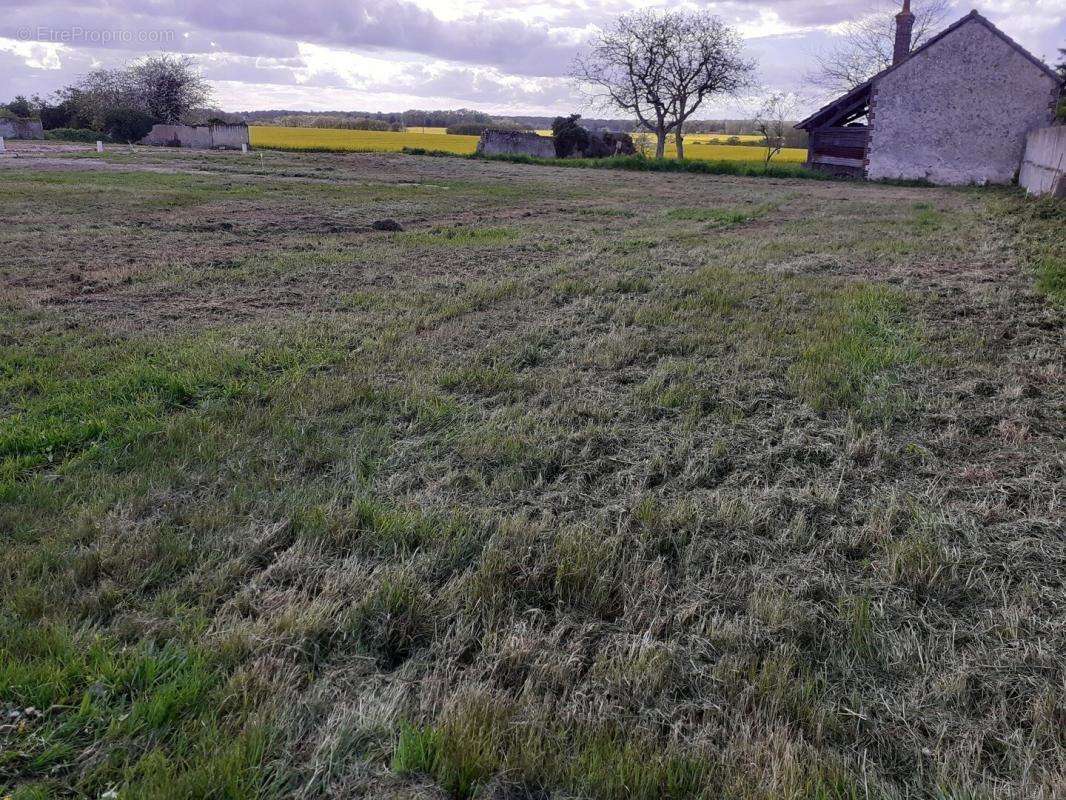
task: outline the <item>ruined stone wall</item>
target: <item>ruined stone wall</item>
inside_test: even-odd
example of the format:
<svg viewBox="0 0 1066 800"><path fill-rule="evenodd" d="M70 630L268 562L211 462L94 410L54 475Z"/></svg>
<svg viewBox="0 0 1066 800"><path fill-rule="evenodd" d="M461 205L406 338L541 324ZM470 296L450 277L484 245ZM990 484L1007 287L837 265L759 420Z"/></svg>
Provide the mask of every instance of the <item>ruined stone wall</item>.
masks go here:
<svg viewBox="0 0 1066 800"><path fill-rule="evenodd" d="M44 134L41 120L20 119L0 119L0 137L7 139L44 139Z"/></svg>
<svg viewBox="0 0 1066 800"><path fill-rule="evenodd" d="M151 132L138 143L146 145L181 147L203 149L219 148L224 149L240 149L241 145L249 142L247 125L182 125L158 124L153 126Z"/></svg>
<svg viewBox="0 0 1066 800"><path fill-rule="evenodd" d="M878 80L873 88L871 133L867 154L867 176L872 179L925 179L938 184L1010 183L1021 165L1027 132L1051 124L1052 108L1059 87L1054 79L982 23L973 18Z"/></svg>
<svg viewBox="0 0 1066 800"><path fill-rule="evenodd" d="M540 158L555 158L554 140L550 137L541 136L536 133L492 130L487 130L482 134L477 147L477 153L483 155L522 155Z"/></svg>

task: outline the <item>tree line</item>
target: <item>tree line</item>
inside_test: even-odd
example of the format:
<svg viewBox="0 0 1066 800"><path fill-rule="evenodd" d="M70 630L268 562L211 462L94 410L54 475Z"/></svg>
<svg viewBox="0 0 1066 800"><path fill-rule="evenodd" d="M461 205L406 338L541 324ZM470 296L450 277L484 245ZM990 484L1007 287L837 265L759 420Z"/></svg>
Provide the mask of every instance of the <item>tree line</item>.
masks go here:
<svg viewBox="0 0 1066 800"><path fill-rule="evenodd" d="M200 73L192 57L164 54L140 59L120 68L101 68L90 71L75 83L57 90L49 97L18 97L6 107L14 115L40 119L45 129L86 129L102 133L117 141L137 141L147 134L155 123L181 123L194 109L206 107L213 97L210 87Z"/></svg>

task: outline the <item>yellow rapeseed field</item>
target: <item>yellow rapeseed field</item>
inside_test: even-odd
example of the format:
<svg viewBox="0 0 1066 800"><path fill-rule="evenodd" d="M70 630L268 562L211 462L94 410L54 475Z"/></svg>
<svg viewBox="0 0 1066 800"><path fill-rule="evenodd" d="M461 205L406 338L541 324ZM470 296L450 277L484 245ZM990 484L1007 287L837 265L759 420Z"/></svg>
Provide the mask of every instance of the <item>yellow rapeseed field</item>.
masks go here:
<svg viewBox="0 0 1066 800"><path fill-rule="evenodd" d="M762 161L765 157L765 148L755 145L729 145L704 143L686 139L685 146L685 155L687 159L721 161ZM786 148L774 156L774 162L803 163L808 155L806 149L798 148ZM672 157L676 154L674 146L672 142L667 145L666 153L667 157Z"/></svg>
<svg viewBox="0 0 1066 800"><path fill-rule="evenodd" d="M478 136L447 135L442 128L413 128L405 132L389 132L336 129L265 126L250 126L250 139L252 146L270 149L347 151L356 152L397 152L407 148L418 148L462 154L469 154L475 152ZM686 157L699 160L762 161L765 150L757 145L728 145L713 143L724 135L716 134L694 134L686 138ZM774 158L779 162L802 162L807 158L805 149L787 148ZM672 138L667 146L667 156L672 158L675 153ZM758 139L751 135L744 135L741 140Z"/></svg>
<svg viewBox="0 0 1066 800"><path fill-rule="evenodd" d="M361 130L268 126L251 126L249 131L251 146L271 149L349 151L358 152L397 152L407 148L419 148L465 154L474 153L479 137L475 136L450 135L439 133L365 131Z"/></svg>
<svg viewBox="0 0 1066 800"><path fill-rule="evenodd" d="M746 144L738 145L728 145L723 143L732 136L725 134L690 134L685 136L685 155L687 159L718 161L762 161L765 157L765 148L759 144L761 137L755 134L743 134L736 137ZM785 148L774 157L774 162L801 163L806 161L807 151L803 148ZM677 154L672 135L667 141L666 156L672 158ZM654 153L655 138L649 134L644 135L649 153Z"/></svg>

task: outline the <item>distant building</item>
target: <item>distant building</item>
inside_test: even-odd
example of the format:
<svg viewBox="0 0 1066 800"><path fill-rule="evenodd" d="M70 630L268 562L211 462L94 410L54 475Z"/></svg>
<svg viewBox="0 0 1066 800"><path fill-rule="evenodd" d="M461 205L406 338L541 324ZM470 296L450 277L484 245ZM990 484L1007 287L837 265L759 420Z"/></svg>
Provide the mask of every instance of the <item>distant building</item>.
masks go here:
<svg viewBox="0 0 1066 800"><path fill-rule="evenodd" d="M923 179L940 184L1011 183L1020 167L1028 132L1051 124L1062 85L1056 73L974 10L917 49L910 49L914 17L906 0L898 16L893 65L829 104L795 126L809 132L808 164L815 168L875 179Z"/></svg>

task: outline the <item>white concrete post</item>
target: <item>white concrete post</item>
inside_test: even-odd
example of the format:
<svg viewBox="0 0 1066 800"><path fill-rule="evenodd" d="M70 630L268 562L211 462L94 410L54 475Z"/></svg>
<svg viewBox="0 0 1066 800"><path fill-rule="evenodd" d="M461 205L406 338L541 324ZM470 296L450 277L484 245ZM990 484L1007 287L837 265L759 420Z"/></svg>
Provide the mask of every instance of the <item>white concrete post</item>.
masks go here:
<svg viewBox="0 0 1066 800"><path fill-rule="evenodd" d="M248 147L247 143L242 143L242 154L243 154L247 155L248 151ZM2 151L2 145L0 145L0 151ZM0 140L1 143L3 141L1 140Z"/></svg>
<svg viewBox="0 0 1066 800"><path fill-rule="evenodd" d="M96 150L99 154L104 152L104 146L102 141L98 140L97 139L96 146Z"/></svg>
<svg viewBox="0 0 1066 800"><path fill-rule="evenodd" d="M0 154L4 153L5 152L5 148L4 141L3 137L0 137Z"/></svg>

